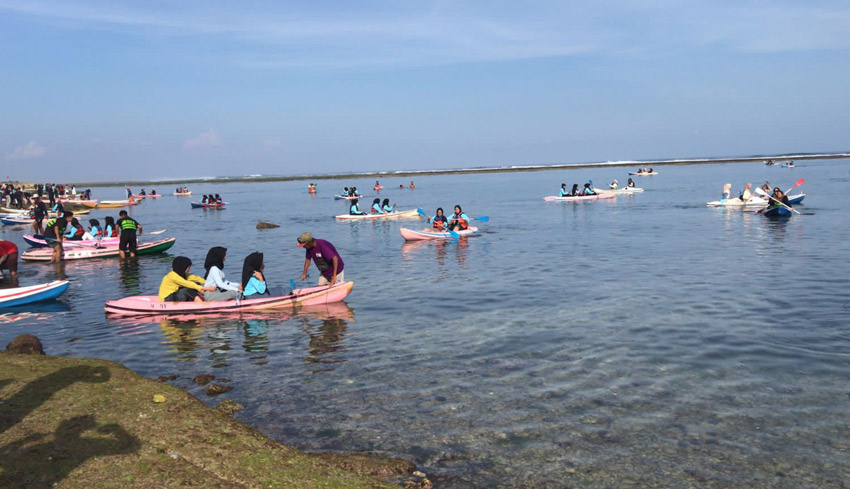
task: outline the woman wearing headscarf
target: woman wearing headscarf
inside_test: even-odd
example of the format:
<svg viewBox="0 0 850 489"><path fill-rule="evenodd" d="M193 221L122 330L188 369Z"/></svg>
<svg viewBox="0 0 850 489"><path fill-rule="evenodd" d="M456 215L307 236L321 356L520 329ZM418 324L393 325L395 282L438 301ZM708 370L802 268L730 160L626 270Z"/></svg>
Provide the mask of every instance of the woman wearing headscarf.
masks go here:
<svg viewBox="0 0 850 489"><path fill-rule="evenodd" d="M215 289L204 294L204 301L226 301L236 299L242 290L242 286L238 283L227 281L223 272L223 268L227 250L225 247L213 247L209 250L205 260L204 266L206 270L205 279L205 286L214 288Z"/></svg>
<svg viewBox="0 0 850 489"><path fill-rule="evenodd" d="M267 287L263 271L264 267L263 258L263 253L257 252L253 252L245 258L243 265L242 278L243 298L249 298L261 295L267 292Z"/></svg>
<svg viewBox="0 0 850 489"><path fill-rule="evenodd" d="M161 281L158 297L160 302L175 302L192 301L200 303L203 302L203 292L215 291L215 287L208 287L204 286L204 279L198 276L189 274L192 263L190 259L182 256L174 257L172 264L172 271L167 274Z"/></svg>

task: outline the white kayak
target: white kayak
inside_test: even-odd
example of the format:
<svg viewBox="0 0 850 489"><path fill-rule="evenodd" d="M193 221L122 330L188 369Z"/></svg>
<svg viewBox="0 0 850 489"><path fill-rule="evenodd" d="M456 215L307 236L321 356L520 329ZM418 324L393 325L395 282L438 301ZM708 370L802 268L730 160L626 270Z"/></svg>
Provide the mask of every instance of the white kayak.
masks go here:
<svg viewBox="0 0 850 489"><path fill-rule="evenodd" d="M410 210L380 214L349 215L349 214L335 216L335 220L347 220L351 221L362 220L378 220L401 219L409 219L413 218L415 219L420 217L415 208Z"/></svg>
<svg viewBox="0 0 850 489"><path fill-rule="evenodd" d="M746 201L743 201L739 198L735 197L724 200L708 202L706 204L707 206L716 207L736 207L740 208L747 207L762 207L767 205L767 200L757 197L753 197Z"/></svg>
<svg viewBox="0 0 850 489"><path fill-rule="evenodd" d="M570 202L588 201L612 198L616 195L614 192L604 192L597 194L592 195L574 196L568 196L564 197L556 196L550 196L544 197L543 201L572 201Z"/></svg>
<svg viewBox="0 0 850 489"><path fill-rule="evenodd" d="M428 231L422 231L401 227L400 232L403 238L407 241L443 239L453 239L454 237L451 232ZM459 236L468 236L477 233L478 229L479 228L470 226L468 229L454 232Z"/></svg>
<svg viewBox="0 0 850 489"><path fill-rule="evenodd" d="M656 175L659 173L655 171L652 172L629 172L629 175L634 176L649 176Z"/></svg>
<svg viewBox="0 0 850 489"><path fill-rule="evenodd" d="M622 188L614 189L609 189L593 188L594 192L601 193L605 193L610 192L616 194L625 194L640 193L644 192L644 188L630 187L626 187Z"/></svg>

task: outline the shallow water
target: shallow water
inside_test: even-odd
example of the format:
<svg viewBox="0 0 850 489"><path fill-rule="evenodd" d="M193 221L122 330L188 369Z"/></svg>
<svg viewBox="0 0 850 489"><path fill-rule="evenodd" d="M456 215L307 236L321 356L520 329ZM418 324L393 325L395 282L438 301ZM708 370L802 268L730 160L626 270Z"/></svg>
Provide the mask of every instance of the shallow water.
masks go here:
<svg viewBox="0 0 850 489"><path fill-rule="evenodd" d="M370 189L372 181L318 181L319 195L310 198L301 182L194 185L195 195L218 192L231 204L223 211L191 210L186 197L163 196L131 210L148 231L162 229L179 240L169 253L122 266L113 260L22 265L22 286L66 275L74 283L59 303L0 311L0 346L24 331L41 337L49 354L105 358L119 361L148 377L179 373L178 384L212 405L227 397L248 406L236 417L278 440L306 450L369 451L413 460L442 487L846 487L850 476L850 331L850 277L846 265L850 242L847 161L808 161L793 169L741 164L659 167L659 176L634 178L647 192L600 202L543 203L563 183L626 181L625 168L422 177L413 191L391 188L410 181L385 180L382 193L401 208L463 205L469 215L490 215L479 236L456 242L403 243L398 227L423 225L410 221L370 223L334 222L332 215L344 213L347 205L330 197L345 184ZM197 274L210 245L229 247L226 269L231 279L239 278L242 258L255 249L264 252L269 280L284 285L297 278L304 259L294 240L305 229L334 243L346 262L346 278L357 284L345 304L245 317L149 320L106 318L102 311L103 300L141 293L154 294L174 255L191 256ZM706 208L727 181L737 190L746 182L789 185L805 177L803 215L776 222L738 209ZM198 373L212 373L236 389L212 399L190 381ZM120 198L123 189L94 189L97 198ZM6 228L0 236L23 245L20 233ZM281 224L279 229L255 230L259 219Z"/></svg>

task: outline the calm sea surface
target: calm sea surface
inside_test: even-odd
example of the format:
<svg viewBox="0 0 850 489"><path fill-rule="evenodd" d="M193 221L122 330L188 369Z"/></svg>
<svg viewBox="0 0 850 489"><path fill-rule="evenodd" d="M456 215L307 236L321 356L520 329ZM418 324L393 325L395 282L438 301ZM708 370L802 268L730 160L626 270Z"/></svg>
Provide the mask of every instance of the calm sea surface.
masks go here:
<svg viewBox="0 0 850 489"><path fill-rule="evenodd" d="M357 185L371 199L373 181L317 181L319 194L311 198L302 182L194 185L194 201L203 193L220 193L230 205L219 211L190 210L189 198L171 196L172 187L156 189L167 195L130 211L148 231L164 229L178 240L169 253L122 265L116 260L68 262L62 266L22 263L21 286L68 276L73 285L58 303L0 311L0 347L22 332L40 336L49 354L116 360L149 377L178 373L175 383L212 405L228 397L248 407L236 417L278 440L309 451L367 451L412 460L441 487L716 487L801 488L850 487L850 227L848 161L804 161L795 169L740 164L658 167L659 176L634 178L647 192L596 203L544 203L563 183L626 181L626 168L610 168L495 174L418 177L415 190L393 189L410 179L381 180L388 190L381 191L402 209L462 206L470 216L491 216L479 236L457 242L404 243L398 231L402 225L421 227L416 221L351 223L332 220L347 207L331 196L344 185ZM334 243L346 262L346 278L356 283L346 304L248 317L152 320L107 318L102 310L105 299L154 293L176 254L189 256L200 273L208 247L219 245L229 248L225 271L236 281L247 253L264 251L268 280L281 286L298 277L305 256L294 240L303 230ZM706 208L728 181L736 192L747 182L788 186L805 177L803 215L777 222L737 209ZM235 389L211 399L190 378L208 372ZM93 189L97 199L121 199L123 188ZM22 245L21 232L5 227L0 236ZM280 229L256 230L258 219L281 224Z"/></svg>

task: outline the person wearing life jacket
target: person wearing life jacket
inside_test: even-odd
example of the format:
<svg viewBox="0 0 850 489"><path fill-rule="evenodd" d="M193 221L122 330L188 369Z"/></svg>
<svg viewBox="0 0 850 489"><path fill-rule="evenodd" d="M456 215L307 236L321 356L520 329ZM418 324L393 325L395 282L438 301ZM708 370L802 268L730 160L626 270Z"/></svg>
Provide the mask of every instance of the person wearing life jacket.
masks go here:
<svg viewBox="0 0 850 489"><path fill-rule="evenodd" d="M635 183L631 177L629 177L628 180L627 184L627 188L634 188L636 187Z"/></svg>
<svg viewBox="0 0 850 489"><path fill-rule="evenodd" d="M586 183L583 188L582 191L581 195L585 196L596 195L596 192L594 192L590 185L590 183Z"/></svg>
<svg viewBox="0 0 850 489"><path fill-rule="evenodd" d="M414 183L415 182L411 181L409 187L410 189L414 189L415 187Z"/></svg>
<svg viewBox="0 0 850 489"><path fill-rule="evenodd" d="M201 204L207 204L208 201L207 196L208 195L204 194L201 199Z"/></svg>
<svg viewBox="0 0 850 489"><path fill-rule="evenodd" d="M382 209L384 213L391 213L394 211L394 207L390 205L390 200L387 198L385 198L382 203Z"/></svg>
<svg viewBox="0 0 850 489"><path fill-rule="evenodd" d="M126 210L119 211L119 219L116 226L120 229L119 250L119 255L121 259L125 259L125 251L128 252L131 258L135 257L137 246L137 230L140 235L142 231L142 226L135 220L129 217Z"/></svg>
<svg viewBox="0 0 850 489"><path fill-rule="evenodd" d="M341 193L340 195L343 196L350 196L350 192L349 187L344 187L344 189Z"/></svg>
<svg viewBox="0 0 850 489"><path fill-rule="evenodd" d="M559 191L559 197L565 197L570 196L570 192L567 190L566 185L565 183L562 183L560 188Z"/></svg>
<svg viewBox="0 0 850 489"><path fill-rule="evenodd" d="M383 214L383 211L381 207L380 200L379 198L375 198L371 207L371 213L374 214Z"/></svg>
<svg viewBox="0 0 850 489"><path fill-rule="evenodd" d="M349 212L350 215L367 215L361 211L358 204L358 199L354 198L356 199L351 200Z"/></svg>
<svg viewBox="0 0 850 489"><path fill-rule="evenodd" d="M73 218L73 213L66 211L61 217L50 219L45 225L44 237L53 249L50 262L58 262L61 260L63 251L62 244L67 227Z"/></svg>
<svg viewBox="0 0 850 489"><path fill-rule="evenodd" d="M449 218L449 222L447 228L452 231L462 231L468 229L469 225L468 226L469 217L464 213L459 205L454 205L454 214Z"/></svg>
<svg viewBox="0 0 850 489"><path fill-rule="evenodd" d="M432 229L427 229L423 231L428 232L433 230L440 231L445 231L448 226L448 220L444 214L443 208L439 207L436 210L434 217L430 217L428 222L432 225Z"/></svg>
<svg viewBox="0 0 850 489"><path fill-rule="evenodd" d="M105 217L105 222L104 226L103 235L105 238L114 237L118 237L118 230L113 217L110 216Z"/></svg>
<svg viewBox="0 0 850 489"><path fill-rule="evenodd" d="M573 185L568 195L571 196L576 196L580 195L580 191L578 185L579 184L573 184Z"/></svg>
<svg viewBox="0 0 850 489"><path fill-rule="evenodd" d="M64 236L64 240L70 240L77 241L82 240L82 236L85 234L85 230L79 222L77 218L73 218L69 226L67 226L67 230Z"/></svg>
<svg viewBox="0 0 850 489"><path fill-rule="evenodd" d="M82 240L92 240L99 239L103 237L103 231L99 222L97 219L89 219L90 229L83 235Z"/></svg>
<svg viewBox="0 0 850 489"><path fill-rule="evenodd" d="M770 197L769 202L768 208L783 207L783 204L789 208L792 208L790 204L787 196L779 187L775 187Z"/></svg>
<svg viewBox="0 0 850 489"><path fill-rule="evenodd" d="M216 204L220 204L223 203L223 199L221 198L219 194L215 194L215 202Z"/></svg>
<svg viewBox="0 0 850 489"><path fill-rule="evenodd" d="M617 180L615 178L609 185L609 189L613 190L617 190L619 188L619 184Z"/></svg>
<svg viewBox="0 0 850 489"><path fill-rule="evenodd" d="M382 188L379 182L379 181L376 180L374 187L374 190L380 190Z"/></svg>

